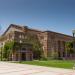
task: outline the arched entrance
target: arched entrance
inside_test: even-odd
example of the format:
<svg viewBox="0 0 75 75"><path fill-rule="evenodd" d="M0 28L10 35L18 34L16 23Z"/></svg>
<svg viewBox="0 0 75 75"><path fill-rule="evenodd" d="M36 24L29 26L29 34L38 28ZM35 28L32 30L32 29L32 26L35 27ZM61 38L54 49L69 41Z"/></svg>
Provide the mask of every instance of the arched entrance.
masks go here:
<svg viewBox="0 0 75 75"><path fill-rule="evenodd" d="M20 47L17 43L17 47L16 45L15 49L12 54L12 60L17 61L28 61L33 60L33 58L32 45L30 44L22 43L21 45L20 43ZM19 48L17 48L18 45Z"/></svg>
<svg viewBox="0 0 75 75"><path fill-rule="evenodd" d="M26 60L26 53L21 53L21 60L24 61Z"/></svg>
<svg viewBox="0 0 75 75"><path fill-rule="evenodd" d="M21 60L24 61L26 60L26 51L27 53L26 48L22 48L21 53Z"/></svg>

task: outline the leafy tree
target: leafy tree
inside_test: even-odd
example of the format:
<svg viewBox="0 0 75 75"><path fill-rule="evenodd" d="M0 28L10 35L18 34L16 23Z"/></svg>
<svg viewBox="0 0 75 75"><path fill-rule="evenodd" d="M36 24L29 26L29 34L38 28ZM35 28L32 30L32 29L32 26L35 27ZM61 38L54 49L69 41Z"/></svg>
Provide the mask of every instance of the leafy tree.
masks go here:
<svg viewBox="0 0 75 75"><path fill-rule="evenodd" d="M3 53L3 58L7 60L8 60L10 55L11 55L14 44L13 40L12 42L6 42L4 46Z"/></svg>
<svg viewBox="0 0 75 75"><path fill-rule="evenodd" d="M30 33L26 34L26 40L25 38L24 42L32 44L33 48L33 53L34 59L40 59L43 52L42 47L42 45L41 45L39 40L37 36L38 35L28 34Z"/></svg>
<svg viewBox="0 0 75 75"><path fill-rule="evenodd" d="M73 42L68 42L67 41L66 46L67 53L72 55L73 54L74 54L73 46Z"/></svg>

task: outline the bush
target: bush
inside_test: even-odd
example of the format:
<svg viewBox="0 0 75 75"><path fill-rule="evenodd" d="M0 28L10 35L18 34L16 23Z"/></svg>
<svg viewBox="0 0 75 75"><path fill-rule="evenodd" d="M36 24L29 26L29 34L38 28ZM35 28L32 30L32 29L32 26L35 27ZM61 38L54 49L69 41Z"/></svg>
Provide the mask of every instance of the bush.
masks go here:
<svg viewBox="0 0 75 75"><path fill-rule="evenodd" d="M48 59L49 58L43 57L39 60L47 61Z"/></svg>
<svg viewBox="0 0 75 75"><path fill-rule="evenodd" d="M59 57L58 60L63 60L63 58L61 57Z"/></svg>

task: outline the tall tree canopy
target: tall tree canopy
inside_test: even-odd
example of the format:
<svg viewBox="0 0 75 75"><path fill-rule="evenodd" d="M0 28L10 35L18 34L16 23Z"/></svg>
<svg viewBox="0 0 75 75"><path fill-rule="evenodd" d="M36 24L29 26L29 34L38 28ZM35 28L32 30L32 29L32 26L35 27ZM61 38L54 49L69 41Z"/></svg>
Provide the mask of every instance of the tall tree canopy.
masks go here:
<svg viewBox="0 0 75 75"><path fill-rule="evenodd" d="M67 42L66 45L66 49L69 54L73 54L75 51L73 49L73 42Z"/></svg>

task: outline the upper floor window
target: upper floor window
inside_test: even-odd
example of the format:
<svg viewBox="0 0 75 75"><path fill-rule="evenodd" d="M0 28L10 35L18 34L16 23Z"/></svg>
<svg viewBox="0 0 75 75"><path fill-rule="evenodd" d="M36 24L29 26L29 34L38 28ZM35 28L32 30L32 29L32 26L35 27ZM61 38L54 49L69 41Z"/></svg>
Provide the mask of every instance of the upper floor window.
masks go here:
<svg viewBox="0 0 75 75"><path fill-rule="evenodd" d="M20 38L23 36L19 35L19 39Z"/></svg>
<svg viewBox="0 0 75 75"><path fill-rule="evenodd" d="M24 39L24 35L19 35L19 38Z"/></svg>
<svg viewBox="0 0 75 75"><path fill-rule="evenodd" d="M22 35L22 39L24 39L24 35Z"/></svg>

